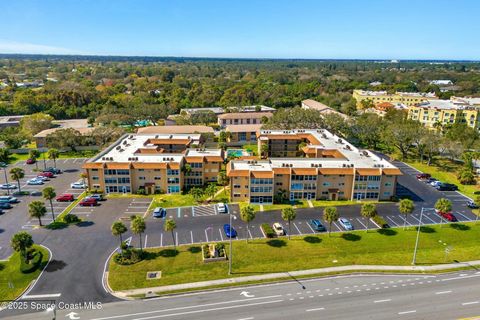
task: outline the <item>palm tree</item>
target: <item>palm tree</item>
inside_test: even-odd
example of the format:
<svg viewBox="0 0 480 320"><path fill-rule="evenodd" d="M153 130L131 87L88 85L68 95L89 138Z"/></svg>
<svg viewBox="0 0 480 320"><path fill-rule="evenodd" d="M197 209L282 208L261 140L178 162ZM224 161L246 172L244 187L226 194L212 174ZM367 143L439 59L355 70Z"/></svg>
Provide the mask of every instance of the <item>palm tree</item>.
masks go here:
<svg viewBox="0 0 480 320"><path fill-rule="evenodd" d="M174 234L174 230L176 227L176 223L173 219L169 218L165 220L164 227L164 231L167 232L171 232L172 237L173 241L174 249L176 249L176 243Z"/></svg>
<svg viewBox="0 0 480 320"><path fill-rule="evenodd" d="M372 203L364 203L361 208L361 215L365 218L367 219L366 231L368 232L369 220L375 216L377 215L376 205Z"/></svg>
<svg viewBox="0 0 480 320"><path fill-rule="evenodd" d="M83 185L86 185L85 179L87 178L87 174L85 172L81 172L79 176L82 180Z"/></svg>
<svg viewBox="0 0 480 320"><path fill-rule="evenodd" d="M399 203L399 212L404 215L404 224L403 228L405 231L407 219L407 216L413 212L415 208L414 202L412 200L408 199L401 199Z"/></svg>
<svg viewBox="0 0 480 320"><path fill-rule="evenodd" d="M54 161L54 166L56 169L56 158L57 160L60 154L59 150L54 148L52 148L47 151L47 155L48 159L50 159Z"/></svg>
<svg viewBox="0 0 480 320"><path fill-rule="evenodd" d="M215 195L217 190L216 185L215 183L211 183L206 187L205 192L205 193L209 200L211 200Z"/></svg>
<svg viewBox="0 0 480 320"><path fill-rule="evenodd" d="M119 236L120 242L120 249L122 250L122 254L123 252L122 243L123 245L122 234L124 233L128 230L127 229L123 222L119 221L115 221L112 225L111 227L111 231L113 236Z"/></svg>
<svg viewBox="0 0 480 320"><path fill-rule="evenodd" d="M474 202L477 207L480 207L480 195L476 197ZM479 209L474 209L476 210L473 210L476 216L476 221L477 223L480 214Z"/></svg>
<svg viewBox="0 0 480 320"><path fill-rule="evenodd" d="M195 187L194 187L190 189L189 194L193 197L196 202L199 202L202 197L203 197L204 193L204 192L201 188Z"/></svg>
<svg viewBox="0 0 480 320"><path fill-rule="evenodd" d="M55 218L53 206L53 200L56 196L56 193L54 188L52 187L47 187L42 190L42 194L44 199L49 201L50 204L53 221L54 222L55 222Z"/></svg>
<svg viewBox="0 0 480 320"><path fill-rule="evenodd" d="M246 228L247 233L246 237L246 241L248 244L249 224L253 219L254 219L256 214L254 208L250 205L246 205L248 206L242 207L240 213L240 217L242 220L243 221L247 223L247 230Z"/></svg>
<svg viewBox="0 0 480 320"><path fill-rule="evenodd" d="M11 239L11 246L14 251L19 252L21 256L25 259L25 262L27 262L27 255L26 253L28 248L32 247L34 243L32 237L29 233L25 232L20 232L15 234L14 234L12 238Z"/></svg>
<svg viewBox="0 0 480 320"><path fill-rule="evenodd" d="M142 241L142 233L146 230L146 226L145 221L142 217L138 216L134 216L131 221L131 226L130 228L133 234L135 234L139 235L140 245L140 250L143 250Z"/></svg>
<svg viewBox="0 0 480 320"><path fill-rule="evenodd" d="M35 161L36 168L38 171L38 162L36 161L40 156L41 154L39 150L35 149L31 149L29 152L29 158L30 158Z"/></svg>
<svg viewBox="0 0 480 320"><path fill-rule="evenodd" d="M21 193L21 190L20 179L24 178L25 175L24 170L18 167L15 167L10 170L11 179L17 181L18 185L19 192Z"/></svg>
<svg viewBox="0 0 480 320"><path fill-rule="evenodd" d="M9 149L5 148L0 148L0 162L2 162L6 164L9 162L11 153L10 153Z"/></svg>
<svg viewBox="0 0 480 320"><path fill-rule="evenodd" d="M447 213L451 211L452 209L452 202L449 200L445 198L441 198L437 200L434 207L440 214L442 224L443 222L443 217L441 213Z"/></svg>
<svg viewBox="0 0 480 320"><path fill-rule="evenodd" d="M329 238L330 236L332 223L338 221L339 217L339 215L338 211L336 207L326 207L323 212L324 220L329 223Z"/></svg>
<svg viewBox="0 0 480 320"><path fill-rule="evenodd" d="M281 215L282 213L282 219L286 221L288 221L288 225L289 229L288 237L290 240L291 232L291 221L293 221L296 217L296 213L295 209L291 206L283 209L282 209Z"/></svg>
<svg viewBox="0 0 480 320"><path fill-rule="evenodd" d="M39 224L41 227L42 225L41 217L45 216L45 214L47 210L43 202L39 201L32 201L29 205L29 213L30 217L37 218L38 218Z"/></svg>

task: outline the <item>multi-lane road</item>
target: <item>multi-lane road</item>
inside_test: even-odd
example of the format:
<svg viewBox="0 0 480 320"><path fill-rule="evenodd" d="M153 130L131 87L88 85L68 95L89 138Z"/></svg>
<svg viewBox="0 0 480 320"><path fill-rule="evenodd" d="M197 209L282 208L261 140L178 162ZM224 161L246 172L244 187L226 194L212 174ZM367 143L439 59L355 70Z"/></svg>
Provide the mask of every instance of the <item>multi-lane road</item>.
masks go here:
<svg viewBox="0 0 480 320"><path fill-rule="evenodd" d="M480 298L478 289L480 285L480 271L466 271L439 275L354 275L304 280L294 279L288 282L203 292L157 298L140 301L125 301L106 304L100 306L94 303L95 309L84 310L78 309L56 310L57 319L124 320L183 319L222 319L250 320L273 319L428 319L450 319L480 316ZM35 314L35 319L52 319L53 311ZM14 317L19 320L30 319L31 315ZM35 306L39 301L32 300L28 302Z"/></svg>

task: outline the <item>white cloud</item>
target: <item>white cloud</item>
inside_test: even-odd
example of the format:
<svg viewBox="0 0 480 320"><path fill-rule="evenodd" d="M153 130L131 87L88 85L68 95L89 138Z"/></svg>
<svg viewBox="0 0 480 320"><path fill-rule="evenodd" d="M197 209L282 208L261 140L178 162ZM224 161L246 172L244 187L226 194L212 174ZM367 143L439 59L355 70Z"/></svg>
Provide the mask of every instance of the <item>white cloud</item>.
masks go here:
<svg viewBox="0 0 480 320"><path fill-rule="evenodd" d="M81 52L65 48L43 45L22 42L18 42L0 39L0 53L11 53L34 54L86 54Z"/></svg>

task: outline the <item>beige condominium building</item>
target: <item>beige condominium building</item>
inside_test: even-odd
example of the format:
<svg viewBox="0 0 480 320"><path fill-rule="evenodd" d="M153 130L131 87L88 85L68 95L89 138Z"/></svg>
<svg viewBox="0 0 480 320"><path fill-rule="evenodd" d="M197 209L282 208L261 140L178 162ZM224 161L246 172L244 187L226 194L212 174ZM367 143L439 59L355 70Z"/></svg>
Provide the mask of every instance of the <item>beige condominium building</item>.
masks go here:
<svg viewBox="0 0 480 320"><path fill-rule="evenodd" d="M389 200L395 193L397 176L401 175L401 171L389 162L366 150L360 150L341 138L323 129L315 130L261 130L258 135L259 147L266 145L268 149L264 147L264 152L265 159L232 160L227 165L227 174L230 180L231 201L247 201L251 203L273 203L275 197L281 196L291 201L302 199L349 200Z"/></svg>
<svg viewBox="0 0 480 320"><path fill-rule="evenodd" d="M95 190L103 190L107 193L135 193L143 188L147 194L160 193L177 193L186 188L216 181L224 159L223 151L219 149L204 149L199 147L202 142L202 136L198 134L130 134L122 137L101 153L84 164L87 175L89 188Z"/></svg>
<svg viewBox="0 0 480 320"><path fill-rule="evenodd" d="M403 104L407 106L412 106L420 103L429 100L437 99L435 93L427 93L405 92L398 92L391 94L386 91L372 91L360 90L356 89L358 90L353 90L353 97L357 102L357 108L363 108L362 101L369 100L375 106L381 103L388 102L392 104Z"/></svg>

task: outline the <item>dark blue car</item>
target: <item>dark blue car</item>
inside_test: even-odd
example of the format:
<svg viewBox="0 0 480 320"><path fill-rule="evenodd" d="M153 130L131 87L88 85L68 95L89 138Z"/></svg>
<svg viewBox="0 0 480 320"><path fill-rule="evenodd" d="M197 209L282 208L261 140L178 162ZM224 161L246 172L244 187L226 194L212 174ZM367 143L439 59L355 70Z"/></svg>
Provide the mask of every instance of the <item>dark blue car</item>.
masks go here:
<svg viewBox="0 0 480 320"><path fill-rule="evenodd" d="M229 238L235 238L237 235L237 233L235 229L231 228L230 224L224 224L223 228L226 236Z"/></svg>

